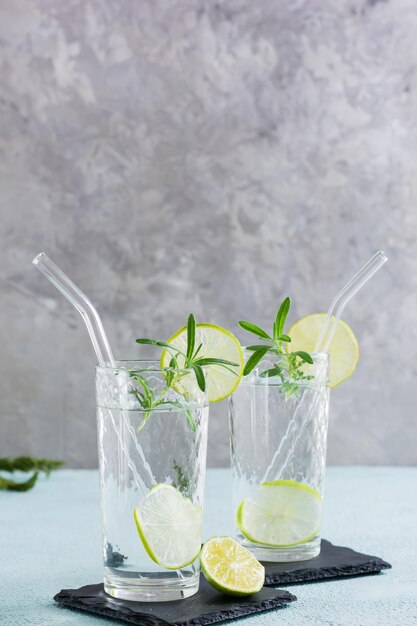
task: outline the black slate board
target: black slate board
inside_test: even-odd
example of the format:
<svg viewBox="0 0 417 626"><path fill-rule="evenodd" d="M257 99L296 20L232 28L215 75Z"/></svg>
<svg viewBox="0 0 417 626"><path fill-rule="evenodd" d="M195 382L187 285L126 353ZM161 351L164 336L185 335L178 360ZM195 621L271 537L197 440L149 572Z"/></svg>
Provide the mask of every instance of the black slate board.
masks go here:
<svg viewBox="0 0 417 626"><path fill-rule="evenodd" d="M265 586L271 587L296 583L301 583L353 576L366 575L378 573L385 569L390 569L391 565L378 557L359 553L349 548L337 546L323 539L321 543L321 550L320 555L310 560L287 563L263 563L266 573Z"/></svg>
<svg viewBox="0 0 417 626"><path fill-rule="evenodd" d="M264 588L259 592L251 596L240 598L227 597L214 590L201 575L199 593L187 599L172 602L144 603L115 599L104 592L103 584L88 585L77 589L64 589L55 596L54 600L64 606L101 615L105 617L121 620L127 623L143 626L186 626L215 624L232 619L283 607L298 598L284 590L270 589Z"/></svg>

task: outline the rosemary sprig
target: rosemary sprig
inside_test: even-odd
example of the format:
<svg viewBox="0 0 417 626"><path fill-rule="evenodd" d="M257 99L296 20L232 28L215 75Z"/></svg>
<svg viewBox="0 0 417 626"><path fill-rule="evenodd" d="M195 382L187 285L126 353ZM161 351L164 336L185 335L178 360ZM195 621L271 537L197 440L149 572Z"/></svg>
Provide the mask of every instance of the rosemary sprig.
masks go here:
<svg viewBox="0 0 417 626"><path fill-rule="evenodd" d="M169 374L168 378L169 382L160 395L157 395L148 382L145 377L133 371L129 372L132 378L136 380L142 388L142 392L135 388L130 391L138 401L144 413L144 417L138 429L139 432L145 425L151 415L157 408L166 407L176 407L185 412L189 425L192 431L196 430L195 420L191 410L183 406L179 401L167 400L165 398L166 394L171 387L174 380L171 376L171 371L167 370Z"/></svg>
<svg viewBox="0 0 417 626"><path fill-rule="evenodd" d="M174 459L173 464L173 469L177 476L177 480L172 485L179 490L185 497L192 499L192 488L191 481L186 475L182 467L178 465Z"/></svg>
<svg viewBox="0 0 417 626"><path fill-rule="evenodd" d="M313 364L313 359L307 351L299 351L289 352L285 346L291 342L291 337L284 332L285 323L291 306L291 299L287 296L281 304L274 321L271 335L257 325L247 321L240 321L238 326L253 334L266 343L248 346L246 349L252 352L244 367L243 375L248 376L267 354L277 356L276 361L272 367L260 373L260 377L264 378L278 376L281 380L280 390L288 398L299 391L299 382L311 380L315 376L304 374L302 367L304 363Z"/></svg>
<svg viewBox="0 0 417 626"><path fill-rule="evenodd" d="M23 492L31 489L35 484L40 472L44 472L47 476L53 470L58 468L63 465L63 461L52 460L48 459L39 459L26 456L22 456L14 458L0 458L0 471L4 471L12 473L15 471L22 471L24 472L33 471L32 477L22 482L0 476L0 489Z"/></svg>
<svg viewBox="0 0 417 626"><path fill-rule="evenodd" d="M145 414L139 429L143 428L152 413L161 406L169 406L176 407L184 411L190 428L195 432L196 426L194 417L190 409L185 408L181 402L166 399L167 393L188 373L183 370L193 370L199 389L204 392L206 388L206 380L203 367L211 365L218 365L225 368L234 373L233 367L238 367L238 364L227 360L211 357L199 357L203 344L196 345L196 321L194 315L190 313L187 323L187 344L185 352L166 342L145 338L135 339L138 344L155 346L168 351L171 357L168 368L164 368L166 385L159 395L151 388L146 378L133 371L129 373L139 384L143 391L134 388L133 392Z"/></svg>
<svg viewBox="0 0 417 626"><path fill-rule="evenodd" d="M51 471L62 466L64 462L55 460L34 458L27 456L21 456L14 458L0 458L0 471L14 472L15 471L28 471L33 470L42 471L49 475Z"/></svg>

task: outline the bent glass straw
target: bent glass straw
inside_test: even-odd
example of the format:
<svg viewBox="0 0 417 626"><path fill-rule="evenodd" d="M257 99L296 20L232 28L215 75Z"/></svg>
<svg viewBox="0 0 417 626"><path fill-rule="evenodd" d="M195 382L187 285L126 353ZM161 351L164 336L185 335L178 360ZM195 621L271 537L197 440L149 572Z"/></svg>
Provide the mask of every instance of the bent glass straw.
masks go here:
<svg viewBox="0 0 417 626"><path fill-rule="evenodd" d="M328 352L333 336L342 313L345 307L350 300L361 288L382 266L388 259L383 251L378 251L372 257L352 278L340 291L333 300L327 314L327 316L315 346L314 352Z"/></svg>
<svg viewBox="0 0 417 626"><path fill-rule="evenodd" d="M100 318L95 308L87 297L51 259L43 251L33 259L33 263L79 312L85 323L100 366L107 366L116 367L116 363ZM112 411L108 409L109 415L121 449L138 486L145 490L145 488L134 463L130 456L123 438L120 434ZM144 458L143 452L139 445L133 428L126 413L122 411L124 425L132 438L135 448L139 455L146 470L152 480L150 468ZM127 476L120 478L128 485Z"/></svg>
<svg viewBox="0 0 417 626"><path fill-rule="evenodd" d="M328 312L315 347L314 352L327 352L344 308L350 300L360 289L382 266L388 259L383 251L378 251L371 258L352 278L338 293L332 302ZM272 479L275 474L275 468L280 456L289 440L292 431L296 423L297 417L302 408L304 395L302 396L301 401L298 403L293 416L289 422L285 433L275 453L271 462L266 471L262 482ZM307 416L300 428L297 435L292 444L285 460L280 470L281 476L286 470L298 444L301 440L304 432L305 424L308 422L309 416ZM311 406L310 413L314 409L315 403Z"/></svg>
<svg viewBox="0 0 417 626"><path fill-rule="evenodd" d="M81 315L85 323L97 357L100 366L104 366L106 362L115 368L115 361L105 332L100 318L95 308L90 301L85 295L69 278L43 251L33 259L33 263L60 292L65 296Z"/></svg>

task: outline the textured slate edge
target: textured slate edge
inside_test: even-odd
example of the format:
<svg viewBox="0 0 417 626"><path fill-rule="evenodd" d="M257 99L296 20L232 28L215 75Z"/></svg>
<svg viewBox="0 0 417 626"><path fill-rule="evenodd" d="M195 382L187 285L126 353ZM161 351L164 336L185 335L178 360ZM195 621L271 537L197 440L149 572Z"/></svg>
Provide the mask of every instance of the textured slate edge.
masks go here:
<svg viewBox="0 0 417 626"><path fill-rule="evenodd" d="M186 621L175 622L175 626L204 626L240 618L246 617L252 614L260 613L270 611L275 609L284 608L290 603L297 600L297 597L285 591L286 596L278 597L274 599L260 601L257 605L251 604L246 605L242 599L238 600L239 606L234 609L225 610L201 616L199 618ZM242 614L242 608L246 611Z"/></svg>
<svg viewBox="0 0 417 626"><path fill-rule="evenodd" d="M270 574L265 576L265 586L275 586L283 584L317 581L342 577L367 575L379 573L385 569L391 569L391 565L384 562L382 563L371 563L358 566L351 566L319 569L304 569L293 572L289 572L280 574Z"/></svg>
<svg viewBox="0 0 417 626"><path fill-rule="evenodd" d="M100 608L92 606L87 607L84 603L80 602L69 596L63 596L67 590L63 590L54 596L54 600L62 607L83 611L83 613L91 613L98 616L105 617L127 623L143 626L171 626L172 623L161 619L155 616L151 618L145 614L140 614L131 612L131 616L128 615L129 609L124 609L123 613L120 611L106 607L102 607Z"/></svg>
<svg viewBox="0 0 417 626"><path fill-rule="evenodd" d="M280 595L275 598L247 604L244 599L230 599L234 602L235 607L214 612L184 621L167 621L159 617L133 611L126 606L121 610L116 609L116 603L113 608L103 605L99 607L80 600L72 595L70 589L64 589L54 596L54 600L59 604L64 607L94 614L142 626L203 626L223 622L257 613L264 612L286 607L290 603L297 600L296 596L284 590L279 590ZM113 600L109 595L109 603Z"/></svg>
<svg viewBox="0 0 417 626"><path fill-rule="evenodd" d="M379 573L383 570L392 568L391 564L378 557L362 554L351 549L337 546L323 540L327 549L343 550L347 551L345 557L348 562L350 554L354 558L363 556L364 562L353 564L346 563L335 566L318 566L314 567L314 558L311 566L305 568L266 574L264 586L268 587L272 587L284 584L291 584L332 579L352 576L359 576L370 575Z"/></svg>

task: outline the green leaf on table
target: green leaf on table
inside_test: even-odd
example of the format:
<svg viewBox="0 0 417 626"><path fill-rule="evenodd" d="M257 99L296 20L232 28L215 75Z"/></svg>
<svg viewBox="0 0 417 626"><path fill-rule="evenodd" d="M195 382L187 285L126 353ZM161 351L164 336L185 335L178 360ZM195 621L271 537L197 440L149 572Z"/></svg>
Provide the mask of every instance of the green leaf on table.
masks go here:
<svg viewBox="0 0 417 626"><path fill-rule="evenodd" d="M32 489L36 482L39 474L39 472L35 472L29 479L23 482L20 482L9 479L3 478L5 477L0 477L0 489L6 489L6 490L22 492Z"/></svg>
<svg viewBox="0 0 417 626"><path fill-rule="evenodd" d="M28 456L21 456L14 458L0 458L0 471L14 472L15 471L21 471L25 472L33 470L38 471L42 471L49 475L52 470L57 469L63 465L64 461L39 458L35 458Z"/></svg>

